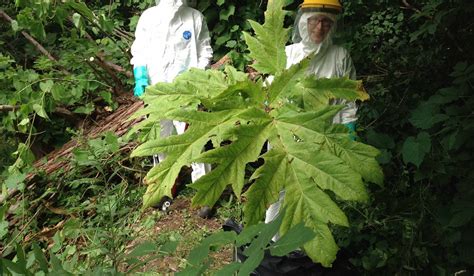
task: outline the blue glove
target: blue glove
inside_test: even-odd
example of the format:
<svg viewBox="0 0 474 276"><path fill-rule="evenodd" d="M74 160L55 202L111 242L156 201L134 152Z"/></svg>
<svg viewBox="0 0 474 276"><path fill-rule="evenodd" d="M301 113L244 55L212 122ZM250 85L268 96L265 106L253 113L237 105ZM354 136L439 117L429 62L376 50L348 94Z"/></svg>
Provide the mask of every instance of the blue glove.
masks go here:
<svg viewBox="0 0 474 276"><path fill-rule="evenodd" d="M344 124L349 130L349 138L354 141L356 140L356 123L354 122L351 122Z"/></svg>
<svg viewBox="0 0 474 276"><path fill-rule="evenodd" d="M145 90L149 83L148 80L148 76L146 66L137 66L139 67L135 67L133 71L134 75L135 83L134 91L134 95L138 97L142 96Z"/></svg>

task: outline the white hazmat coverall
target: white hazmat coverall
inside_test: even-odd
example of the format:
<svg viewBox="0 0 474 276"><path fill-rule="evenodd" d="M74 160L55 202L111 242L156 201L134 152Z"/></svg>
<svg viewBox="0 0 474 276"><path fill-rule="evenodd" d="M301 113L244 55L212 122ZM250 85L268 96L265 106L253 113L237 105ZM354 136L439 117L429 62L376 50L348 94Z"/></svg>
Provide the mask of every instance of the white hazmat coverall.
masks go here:
<svg viewBox="0 0 474 276"><path fill-rule="evenodd" d="M291 66L298 63L312 53L316 53L308 70L308 74L313 74L319 78L349 77L351 79L356 79L356 72L349 54L347 50L339 46L333 44L332 37L335 27L334 25L321 43L317 44L310 39L308 32L308 20L310 17L322 15L329 18L336 23L336 16L330 13L314 12L304 12L301 16L295 29L298 31L301 38L300 42L289 45L285 48L287 59L287 69ZM350 102L340 99L331 100L331 104L346 105L333 119L333 123L338 123L345 124L355 122L357 119L356 115L357 109L355 102ZM280 191L279 200L268 208L266 212L265 222L268 223L274 220L278 214L280 207L284 200L285 191ZM274 240L278 239L278 235L275 235Z"/></svg>
<svg viewBox="0 0 474 276"><path fill-rule="evenodd" d="M151 86L160 82L172 82L177 75L192 67L204 69L210 62L212 55L209 33L204 17L199 11L189 7L181 0L161 0L157 5L144 11L140 17L135 32L135 39L131 48L132 57L131 64L135 67L146 66ZM171 120L161 120L161 136L166 137L175 133L180 134L185 131L185 123ZM206 164L192 164L193 169L192 180L194 181L210 170L210 166ZM159 160L163 160L165 156L160 153Z"/></svg>

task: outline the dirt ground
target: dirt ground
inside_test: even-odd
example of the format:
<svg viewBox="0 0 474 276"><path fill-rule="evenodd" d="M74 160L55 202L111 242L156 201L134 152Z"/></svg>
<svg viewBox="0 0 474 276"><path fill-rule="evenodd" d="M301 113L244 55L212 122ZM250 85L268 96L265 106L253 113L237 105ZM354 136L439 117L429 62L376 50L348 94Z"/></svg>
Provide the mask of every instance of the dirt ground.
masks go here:
<svg viewBox="0 0 474 276"><path fill-rule="evenodd" d="M181 270L186 266L186 258L190 251L204 238L212 233L219 231L222 227L223 220L215 216L209 219L200 218L197 214L197 210L191 208L190 199L183 197L178 197L170 206L167 213L163 213L155 223L150 234L153 237L178 237L179 244L175 253L149 262L138 271L143 272L148 272L169 275ZM232 262L232 246L230 245L222 248L215 252L212 252L210 256L213 260L210 270L216 270Z"/></svg>

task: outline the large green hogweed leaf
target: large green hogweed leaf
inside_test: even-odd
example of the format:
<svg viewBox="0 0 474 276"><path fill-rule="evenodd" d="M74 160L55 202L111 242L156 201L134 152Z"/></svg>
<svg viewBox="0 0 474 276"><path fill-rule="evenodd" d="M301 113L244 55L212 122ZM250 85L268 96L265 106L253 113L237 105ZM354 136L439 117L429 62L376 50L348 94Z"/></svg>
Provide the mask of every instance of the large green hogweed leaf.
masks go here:
<svg viewBox="0 0 474 276"><path fill-rule="evenodd" d="M149 121L156 118L183 121L190 125L184 134L151 140L141 145L133 152L133 156L149 156L160 153L167 153L167 158L147 174L148 189L144 197L144 207L154 205L165 195L169 196L181 168L195 162L213 164L213 170L191 185L196 191L192 204L213 206L229 185L238 197L246 184L252 184L245 194L244 219L247 225L255 224L262 220L269 205L277 201L280 190L287 191L283 204L287 210L280 230L282 234L302 221L317 234L304 248L312 259L328 266L335 258L337 247L328 227L329 223L346 226L349 222L334 199L364 201L368 198L363 179L381 184L382 176L380 168L375 160L378 153L376 149L349 139L348 131L343 125L332 125L332 119L342 106L329 106L311 111L306 111L290 101L270 108L261 102L266 98L263 84L228 78L224 73L220 86L211 82L199 84L202 92L196 92L192 101L184 97L170 97L177 94L190 94L191 86L176 82L176 90L159 90L160 96L151 95L148 99L154 104L160 103L165 106L181 103L180 108L166 111L160 114L150 113ZM246 165L260 158L264 159L264 164L256 170L250 179L245 178ZM336 94L342 80L326 80L324 92ZM351 100L355 97L364 98L356 90L356 82L352 82L353 91L346 96ZM203 152L204 145L210 141L214 141L212 150ZM268 140L271 148L261 155L262 148ZM200 106L199 110L189 106L188 102L196 102ZM335 90L331 90L331 82Z"/></svg>

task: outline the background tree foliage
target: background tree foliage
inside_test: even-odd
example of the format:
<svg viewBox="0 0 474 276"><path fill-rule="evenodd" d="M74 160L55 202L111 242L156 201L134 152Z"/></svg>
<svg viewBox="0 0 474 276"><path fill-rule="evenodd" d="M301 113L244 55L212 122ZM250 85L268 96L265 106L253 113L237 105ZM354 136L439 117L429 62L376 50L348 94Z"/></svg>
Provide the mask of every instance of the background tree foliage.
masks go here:
<svg viewBox="0 0 474 276"><path fill-rule="evenodd" d="M379 161L386 177L385 187L369 186L369 205L346 204L343 209L348 215L350 230L334 227L336 241L341 249L340 258L347 258L361 272L445 274L474 267L473 214L473 143L472 96L474 72L473 53L470 49L473 39L472 18L474 3L467 0L359 1L344 1L344 22L339 40L350 50L358 73L371 97L369 102L361 104L358 130L359 138L382 151ZM1 10L15 21L0 20L0 103L1 133L0 158L2 189L24 187L24 179L33 160L65 142L78 133L80 122L87 118L98 119L120 105L120 96L131 90L132 80L126 71L130 71L128 51L140 12L155 1L87 1L87 5L73 2L19 0L2 3ZM243 69L250 61L241 32L251 30L246 18L262 22L265 1L200 1L198 7L206 16L211 33L216 59L230 51L235 66ZM0 239L6 244L40 228L45 220L14 235L7 234L16 226L7 224L2 210L0 217ZM126 70L110 72L99 65L100 61L115 63ZM25 38L22 32L29 34L52 55L47 56ZM47 189L50 182L41 182L39 195ZM3 256L11 256L13 250L3 251ZM289 1L294 9L300 2ZM26 204L25 210L34 206Z"/></svg>

